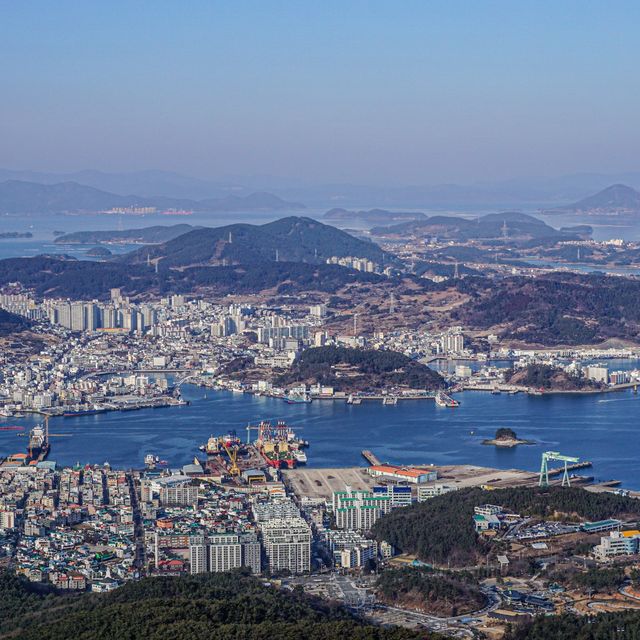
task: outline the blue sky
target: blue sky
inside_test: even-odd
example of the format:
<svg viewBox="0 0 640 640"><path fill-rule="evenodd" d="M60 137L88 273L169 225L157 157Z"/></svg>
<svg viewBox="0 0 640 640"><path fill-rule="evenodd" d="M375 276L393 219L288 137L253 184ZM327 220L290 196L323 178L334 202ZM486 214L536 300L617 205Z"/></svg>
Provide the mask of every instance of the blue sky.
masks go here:
<svg viewBox="0 0 640 640"><path fill-rule="evenodd" d="M466 182L590 171L612 172L638 170L640 87L638 80L640 2L410 1L268 1L109 2L27 1L3 3L0 15L0 167L59 171L95 168L112 171L160 168L211 178L224 175L271 174L314 182L331 181L388 184Z"/></svg>

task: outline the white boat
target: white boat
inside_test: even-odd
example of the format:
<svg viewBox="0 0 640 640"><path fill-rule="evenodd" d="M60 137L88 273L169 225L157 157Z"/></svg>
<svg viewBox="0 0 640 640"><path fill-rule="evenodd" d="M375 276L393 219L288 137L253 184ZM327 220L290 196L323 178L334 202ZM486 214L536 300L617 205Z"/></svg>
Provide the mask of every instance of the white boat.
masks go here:
<svg viewBox="0 0 640 640"><path fill-rule="evenodd" d="M304 451L300 450L294 450L293 453L294 458L297 464L306 464L307 462L307 457Z"/></svg>

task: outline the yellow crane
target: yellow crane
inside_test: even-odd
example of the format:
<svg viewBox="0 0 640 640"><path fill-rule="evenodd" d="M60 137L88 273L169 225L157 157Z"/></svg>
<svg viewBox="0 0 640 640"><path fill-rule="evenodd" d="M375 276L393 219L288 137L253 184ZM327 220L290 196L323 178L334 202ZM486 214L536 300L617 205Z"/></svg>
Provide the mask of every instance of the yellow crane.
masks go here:
<svg viewBox="0 0 640 640"><path fill-rule="evenodd" d="M237 463L238 447L236 445L232 446L225 442L223 445L228 456L230 461L229 472L230 476L239 476L241 472L239 467Z"/></svg>

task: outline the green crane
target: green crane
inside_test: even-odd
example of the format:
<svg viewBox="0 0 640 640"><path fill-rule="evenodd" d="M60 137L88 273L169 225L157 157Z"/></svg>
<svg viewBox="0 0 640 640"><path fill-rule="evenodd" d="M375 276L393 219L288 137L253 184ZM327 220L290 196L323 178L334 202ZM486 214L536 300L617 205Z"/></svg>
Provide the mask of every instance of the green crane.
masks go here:
<svg viewBox="0 0 640 640"><path fill-rule="evenodd" d="M539 480L539 487L545 487L549 486L549 480L548 461L553 460L564 462L564 471L562 479L562 486L570 486L570 480L568 472L568 467L567 463L575 463L579 462L579 458L570 456L566 456L554 451L547 451L542 453L542 457Z"/></svg>

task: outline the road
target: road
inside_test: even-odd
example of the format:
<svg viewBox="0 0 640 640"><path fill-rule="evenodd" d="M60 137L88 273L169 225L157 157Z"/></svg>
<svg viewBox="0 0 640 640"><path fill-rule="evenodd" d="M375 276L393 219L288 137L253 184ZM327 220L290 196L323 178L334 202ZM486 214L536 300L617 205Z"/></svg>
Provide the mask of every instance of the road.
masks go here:
<svg viewBox="0 0 640 640"><path fill-rule="evenodd" d="M412 628L417 627L426 628L435 632L440 632L453 637L466 638L474 638L477 634L472 627L465 625L464 620L485 615L499 607L501 601L499 595L491 588L481 588L487 599L487 605L480 610L463 615L443 618L398 607L375 603L375 597L366 587L358 586L353 578L347 575L332 573L324 576L329 592L343 602L353 610L379 622Z"/></svg>
<svg viewBox="0 0 640 640"><path fill-rule="evenodd" d="M132 506L134 526L135 549L135 557L134 564L143 576L147 568L146 555L146 551L144 541L144 529L141 515L139 505L137 488L131 474L127 474Z"/></svg>

